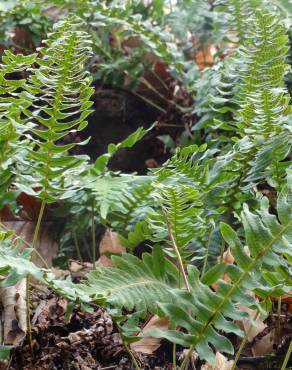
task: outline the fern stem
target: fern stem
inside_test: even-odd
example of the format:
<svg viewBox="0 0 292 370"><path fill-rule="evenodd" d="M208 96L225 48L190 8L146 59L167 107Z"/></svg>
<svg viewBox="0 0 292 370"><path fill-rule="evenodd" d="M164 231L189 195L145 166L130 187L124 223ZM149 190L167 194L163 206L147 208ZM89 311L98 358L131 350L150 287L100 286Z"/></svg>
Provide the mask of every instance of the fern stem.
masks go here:
<svg viewBox="0 0 292 370"><path fill-rule="evenodd" d="M282 304L282 300L281 295L278 300L277 313L277 328L276 326L277 332L277 337L280 338L281 330L281 314Z"/></svg>
<svg viewBox="0 0 292 370"><path fill-rule="evenodd" d="M180 370L186 370L190 361L193 351L195 347L195 345L192 345L189 349L188 353L187 354L184 359L180 368Z"/></svg>
<svg viewBox="0 0 292 370"><path fill-rule="evenodd" d="M183 262L181 257L179 249L176 243L176 241L173 235L167 216L166 212L162 207L162 210L165 220L171 241L174 249L177 256L178 264L179 264L179 268L182 274L184 281L186 287L189 292L191 291L187 276L185 271L184 268Z"/></svg>
<svg viewBox="0 0 292 370"><path fill-rule="evenodd" d="M29 274L26 278L26 318L27 332L29 349L31 354L32 358L34 358L33 346L32 333L32 327L30 317L30 298L29 279Z"/></svg>
<svg viewBox="0 0 292 370"><path fill-rule="evenodd" d="M289 347L286 354L282 365L281 370L286 370L288 362L290 358L292 351L292 341L290 341Z"/></svg>
<svg viewBox="0 0 292 370"><path fill-rule="evenodd" d="M173 343L173 348L172 346L173 352L172 350L173 354L172 352L173 358L173 370L176 370L177 366L176 365L176 343Z"/></svg>
<svg viewBox="0 0 292 370"><path fill-rule="evenodd" d="M89 260L92 261L92 257L93 258L91 254L90 247L86 240L87 239L83 236L85 235L82 235L82 242L86 250Z"/></svg>
<svg viewBox="0 0 292 370"><path fill-rule="evenodd" d="M47 201L43 200L42 201L38 217L36 226L34 232L32 244L32 249L35 249L36 247L37 240L39 235L40 228L43 216L46 204L46 202Z"/></svg>
<svg viewBox="0 0 292 370"><path fill-rule="evenodd" d="M237 363L243 351L248 340L248 337L253 327L251 324L248 330L247 330L243 339L238 350L237 351L233 364L231 368L231 370L235 370L236 368ZM258 309L257 312L254 318L254 320L258 320L257 319L260 313Z"/></svg>
<svg viewBox="0 0 292 370"><path fill-rule="evenodd" d="M132 361L134 366L136 369L137 370L141 370L135 357L131 350L125 342L124 341L124 345L126 350L131 358Z"/></svg>
<svg viewBox="0 0 292 370"><path fill-rule="evenodd" d="M131 91L131 95L132 94L136 96L147 103L163 113L166 113L167 111L153 102L149 99L138 93L134 91Z"/></svg>
<svg viewBox="0 0 292 370"><path fill-rule="evenodd" d="M47 263L43 257L41 255L35 248L32 252L36 254L40 259L43 263L46 269L49 269L49 267ZM29 243L23 238L19 235L17 235L17 237L23 244L29 248L30 248L33 246ZM0 227L7 231L11 231L6 225L1 222L0 223Z"/></svg>
<svg viewBox="0 0 292 370"><path fill-rule="evenodd" d="M201 278L205 273L206 269L209 255L209 249L211 241L212 236L214 231L214 229L212 228L209 234L209 235L206 248L206 252L204 260L204 262L201 273Z"/></svg>
<svg viewBox="0 0 292 370"><path fill-rule="evenodd" d="M30 317L30 300L29 279L29 274L26 278L26 320L27 326L28 340L30 351L33 358L34 356L33 350L32 335L32 329ZM40 230L42 220L46 204L46 200L42 200L42 201L38 217L36 226L34 232L32 244L32 249L36 251L36 245L38 238Z"/></svg>
<svg viewBox="0 0 292 370"><path fill-rule="evenodd" d="M92 259L93 269L97 268L96 267L96 242L95 227L94 210L94 201L93 199L92 206L92 240Z"/></svg>
<svg viewBox="0 0 292 370"><path fill-rule="evenodd" d="M77 233L73 230L72 229L73 240L74 238L74 242L76 249L76 253L77 251L78 259L81 261L79 262L83 262L83 261L79 245L78 240L76 234Z"/></svg>

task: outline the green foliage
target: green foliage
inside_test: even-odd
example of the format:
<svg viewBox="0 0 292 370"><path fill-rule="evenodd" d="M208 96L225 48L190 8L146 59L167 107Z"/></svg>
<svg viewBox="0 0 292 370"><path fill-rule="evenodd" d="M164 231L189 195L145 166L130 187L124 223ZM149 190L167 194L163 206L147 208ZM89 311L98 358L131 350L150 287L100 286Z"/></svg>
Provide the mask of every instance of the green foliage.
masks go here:
<svg viewBox="0 0 292 370"><path fill-rule="evenodd" d="M149 221L152 234L151 239L156 242L168 241L170 245L175 244L178 248L183 259L191 256L187 248L190 242L195 237L195 229L196 231L197 237L200 232L200 226L197 220L202 212L200 208L202 204L200 201L200 195L193 186L175 185L163 185L158 183L154 185L155 190L152 195L160 207L161 208L154 213L149 215ZM172 248L164 248L172 257L176 256ZM187 229L185 225L188 225Z"/></svg>
<svg viewBox="0 0 292 370"><path fill-rule="evenodd" d="M87 282L88 286L84 286L85 293L91 295L94 301L106 303L111 306L116 307L123 307L129 310L148 310L155 313L157 306L157 302L167 302L172 301L172 290L179 287L179 271L171 262L165 259L161 247L155 247L151 255L147 253L143 254L142 260L129 254L124 254L122 257L118 256L112 256L113 268L100 268L89 273Z"/></svg>
<svg viewBox="0 0 292 370"><path fill-rule="evenodd" d="M149 335L164 338L187 347L195 348L201 359L213 362L214 350L230 354L234 352L228 334L244 335L233 321L250 318L240 310L240 305L256 309L266 315L271 307L271 299L291 291L292 229L292 188L290 164L291 133L290 122L292 116L290 98L284 85L288 70L285 57L289 52L287 31L274 10L275 6L262 1L215 1L215 11L208 3L195 0L178 1L172 10L163 7L163 2L155 1L147 7L139 1L130 2L110 1L105 2L57 0L53 4L78 14L81 18L70 15L56 25L38 54L26 56L6 52L0 70L0 168L0 191L6 195L13 180L20 190L41 198L44 203L66 200L56 213L68 219L62 236L63 254L68 253L69 243L89 245L88 233L95 237L97 225L108 227L117 232L130 253L112 257L113 266L109 268L97 267L81 284L73 284L70 279L56 280L49 271L34 266L29 260L31 248L20 254L17 250L18 239L13 240L10 234L1 233L0 264L2 286L8 286L31 274L71 300L85 304L95 302L119 314L119 323L128 317L129 310L135 312L123 329L125 338L137 327L139 318L148 311L170 319L170 331L153 330ZM92 164L87 163L84 157L70 155L75 144L63 143L70 133L82 130L91 111L92 78L86 70L88 59L92 54L92 46L97 55L90 61L90 68L99 67L96 77L111 77L123 85L125 76L139 80L146 68L152 68L154 62L147 64L143 58L150 51L185 81L196 96L195 112L200 118L193 129L202 136L194 142L203 144L178 148L173 156L160 168L152 170L145 176L134 174L126 175L108 170L109 162L120 148L132 148L148 131L140 128L120 144L110 144L107 151ZM198 35L202 47L212 40L234 41L236 45L232 54L219 62L225 47L218 47L217 65L200 75L196 67L184 63L182 56L193 52L193 40ZM277 193L277 208L254 190L259 183L272 185ZM141 260L135 256L135 248L146 240L153 253L144 253ZM221 263L226 243L230 248L236 262L231 265ZM124 42L134 38L140 44L132 53L125 51ZM225 25L215 39L216 25L219 16ZM200 23L191 26L191 8ZM181 15L187 18L186 25L178 24ZM164 30L166 25L173 25L168 36ZM158 14L163 17L158 26Z"/></svg>
<svg viewBox="0 0 292 370"><path fill-rule="evenodd" d="M1 43L5 45L5 47L10 47L21 50L25 52L40 45L42 39L44 39L52 27L51 22L44 13L45 13L39 1L19 0L10 0L1 2L0 7L0 19L1 23L0 28L0 33Z"/></svg>
<svg viewBox="0 0 292 370"><path fill-rule="evenodd" d="M88 35L79 29L83 25L78 18L69 18L57 24L47 43L47 47L40 48L42 59L37 60L38 68L34 69L25 87L26 92L23 96L33 101L33 110L25 112L31 120L35 122L36 127L30 130L33 136L34 147L28 153L29 166L34 168L34 176L31 176L31 171L26 175L22 175L23 183L17 183L19 188L29 194L39 197L46 202L52 202L59 197L63 199L71 196L75 186L68 182L68 178L81 172L84 158L68 155L68 151L73 148L76 144L59 144L60 140L74 130L80 131L86 127L87 123L86 118L91 112L90 108L92 104L89 99L94 91L90 86L92 80L88 73L83 70L83 66L91 51Z"/></svg>
<svg viewBox="0 0 292 370"><path fill-rule="evenodd" d="M17 155L23 155L27 142L20 137L28 130L29 126L28 120L23 120L21 113L28 109L31 103L27 98L19 94L25 83L24 79L11 78L12 73L22 73L31 66L35 59L36 55L23 56L25 55L13 55L10 51L5 51L5 54L2 58L2 63L0 71L0 144L1 148L0 157L0 194L8 188L12 180L13 168Z"/></svg>
<svg viewBox="0 0 292 370"><path fill-rule="evenodd" d="M248 20L251 15L264 1L258 0L232 0L228 1L224 0L216 0L214 5L218 8L215 9L218 11L218 20L223 26L229 35L226 36L233 37L232 41L241 44L245 42L246 33L249 27Z"/></svg>
<svg viewBox="0 0 292 370"><path fill-rule="evenodd" d="M212 268L200 279L200 273L193 265L188 268L188 277L192 292L177 291L177 297L179 305L168 303L159 305L164 315L170 319L172 323L186 329L187 333L172 331L164 332L158 329L152 331L148 335L167 338L173 342L189 347L193 345L201 358L212 362L214 358L213 352L209 346L211 343L219 352L233 353L232 345L227 338L215 331L222 330L226 333L232 332L242 336L241 332L230 320L240 320L248 316L238 308L239 303L249 307L258 306L256 300L250 296L250 291L255 291L266 301L271 295L278 296L291 289L291 281L285 255L290 256L292 251L292 240L291 229L292 222L291 181L288 182L279 195L277 208L279 219L268 212L268 201L264 197L260 211L255 214L250 212L247 206L243 210L241 217L245 233L245 239L249 249L250 255L246 254L242 243L234 230L226 224L222 223L221 228L222 235L230 247L237 265L217 265ZM219 279L224 272L231 278L229 282ZM275 287L271 283L271 275L279 282ZM216 283L218 287L215 291L210 289L210 285Z"/></svg>
<svg viewBox="0 0 292 370"><path fill-rule="evenodd" d="M37 267L29 260L32 250L28 248L21 253L17 250L21 242L21 241L17 236L13 241L13 232L9 232L0 230L0 264L1 286L9 286L13 285L18 281L23 278L28 276L29 274L33 275L36 279L43 280L41 269Z"/></svg>

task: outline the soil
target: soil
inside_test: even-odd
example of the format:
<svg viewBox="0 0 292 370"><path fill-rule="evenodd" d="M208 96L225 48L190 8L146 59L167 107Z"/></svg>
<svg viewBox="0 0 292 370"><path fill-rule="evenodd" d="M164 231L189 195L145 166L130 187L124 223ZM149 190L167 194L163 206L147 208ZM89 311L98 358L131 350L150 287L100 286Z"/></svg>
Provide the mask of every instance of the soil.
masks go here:
<svg viewBox="0 0 292 370"><path fill-rule="evenodd" d="M27 340L13 352L10 363L0 363L0 370L102 370L135 370L130 356L121 340L119 333L111 318L105 310L96 305L92 306L91 312L87 312L78 305L72 308L69 302L43 286L31 292L31 312L33 347L33 357L32 355ZM288 314L284 323L285 329L285 334L274 348L275 354L254 357L249 355L252 344L246 346L245 352L238 363L240 370L279 370L291 339L291 316ZM173 370L172 359L172 347L170 343L162 341L161 345L156 352L150 355L143 355L139 353L133 353L141 370ZM177 345L176 359L178 367L183 359L183 349ZM201 363L193 361L196 369L201 369ZM258 340L267 333L263 332L254 340ZM287 313L287 307L284 303L282 311ZM273 326L271 322L267 330L271 330ZM192 370L195 368L190 365L188 370ZM239 345L234 342L235 348Z"/></svg>
<svg viewBox="0 0 292 370"><path fill-rule="evenodd" d="M67 300L48 290L43 292L33 291L32 296L32 315L33 357L27 341L13 352L9 366L9 370L60 370L71 370L75 369L86 370L94 369L99 370L113 369L120 370L135 370L131 359L122 342L116 327L113 323L111 317L100 307L93 305L92 312L86 312L79 306L75 306L71 314L67 317L70 306ZM146 356L136 354L136 359L141 369L153 369L160 370L173 368L167 357L170 353L163 345L156 355ZM0 370L8 369L8 364L0 364Z"/></svg>

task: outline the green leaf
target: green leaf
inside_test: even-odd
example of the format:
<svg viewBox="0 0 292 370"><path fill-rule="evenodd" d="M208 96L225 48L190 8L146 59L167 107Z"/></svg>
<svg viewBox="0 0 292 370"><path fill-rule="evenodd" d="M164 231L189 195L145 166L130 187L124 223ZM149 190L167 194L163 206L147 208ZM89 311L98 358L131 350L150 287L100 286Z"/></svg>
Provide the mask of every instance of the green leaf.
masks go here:
<svg viewBox="0 0 292 370"><path fill-rule="evenodd" d="M168 302L173 300L172 291L179 287L179 273L176 267L170 261L166 260L162 253L161 248L157 247L153 255L144 254L142 260L134 256L125 253L122 257L112 256L113 268L100 268L89 273L88 278L87 286L83 286L83 290L88 294L92 296L92 299L97 301L104 300L111 306L118 307L124 307L129 310L135 309L138 310L148 310L155 312L157 308L157 302ZM157 273L157 266L163 259L165 267L164 274Z"/></svg>
<svg viewBox="0 0 292 370"><path fill-rule="evenodd" d="M5 361L9 360L11 349L12 351L13 346L5 345L0 345L0 360Z"/></svg>

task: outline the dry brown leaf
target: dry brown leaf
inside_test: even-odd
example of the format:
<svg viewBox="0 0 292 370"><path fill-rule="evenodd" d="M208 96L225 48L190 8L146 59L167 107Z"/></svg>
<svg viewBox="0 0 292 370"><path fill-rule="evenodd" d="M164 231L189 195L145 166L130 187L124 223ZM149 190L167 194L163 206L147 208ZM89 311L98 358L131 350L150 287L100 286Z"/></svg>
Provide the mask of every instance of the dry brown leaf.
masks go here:
<svg viewBox="0 0 292 370"><path fill-rule="evenodd" d="M243 305L239 305L239 309L244 312L248 313L248 314L252 320L253 319L256 325L254 325L248 320L243 319L238 322L239 325L244 331L247 335L248 342L252 342L255 337L264 330L267 326L263 321L263 320L260 316L255 320L258 311L248 308L247 307Z"/></svg>
<svg viewBox="0 0 292 370"><path fill-rule="evenodd" d="M25 279L21 279L15 286L0 289L0 301L3 309L0 313L1 317L0 324L0 344L12 345L16 346L21 343L26 335L27 328L26 319L26 302L25 298L26 290L26 283Z"/></svg>
<svg viewBox="0 0 292 370"><path fill-rule="evenodd" d="M224 252L222 257L222 261L221 262L221 257L218 257L218 263L231 264L231 265L234 264L235 260L231 252L231 250L229 246L228 249ZM222 280L228 282L230 282L230 279L227 273L223 273L220 278ZM215 284L212 284L212 288L216 291L218 287L217 283L213 283Z"/></svg>
<svg viewBox="0 0 292 370"><path fill-rule="evenodd" d="M132 350L146 354L151 354L157 350L160 346L161 342L161 339L157 338L149 337L143 337L142 339L136 342L132 343L131 344L130 346ZM147 333L151 330L155 328L158 328L165 331L169 328L169 324L168 320L164 318L162 319L155 315L149 321L145 326L139 336L141 336Z"/></svg>
<svg viewBox="0 0 292 370"><path fill-rule="evenodd" d="M57 255L58 247L52 235L53 222L43 222L41 228L40 234L38 239L36 248L38 253L42 256L43 260L36 253L32 253L32 261L41 267L44 267L43 259L45 260L47 265L51 268L54 257ZM2 222L6 227L14 231L16 235L20 236L25 242L31 244L32 242L35 229L35 222L27 220L19 220L15 221ZM26 248L28 246L22 243L19 246L20 251Z"/></svg>
<svg viewBox="0 0 292 370"><path fill-rule="evenodd" d="M274 335L274 331L272 331L270 332L259 340L253 345L251 349L253 356L264 356L271 353L273 349L273 346L275 342L274 340L275 336Z"/></svg>
<svg viewBox="0 0 292 370"><path fill-rule="evenodd" d="M69 264L69 269L72 276L76 278L83 278L87 273L93 269L93 264L88 262L84 262L84 263L78 261L72 260L71 260Z"/></svg>
<svg viewBox="0 0 292 370"><path fill-rule="evenodd" d="M106 255L109 254L121 254L125 252L126 252L126 248L122 246L118 238L118 234L117 233L110 230L107 230L104 235L100 243L99 248L100 257L98 261L97 262L97 266L107 267L111 267L112 263L111 259Z"/></svg>
<svg viewBox="0 0 292 370"><path fill-rule="evenodd" d="M229 246L228 248L223 254L222 262L226 264L232 264L230 265L234 264L235 260L231 252L231 250Z"/></svg>
<svg viewBox="0 0 292 370"><path fill-rule="evenodd" d="M202 366L201 369L202 370L231 370L234 362L235 361L229 360L223 355L219 352L217 352L216 355L215 359L215 363L212 365L208 363Z"/></svg>

